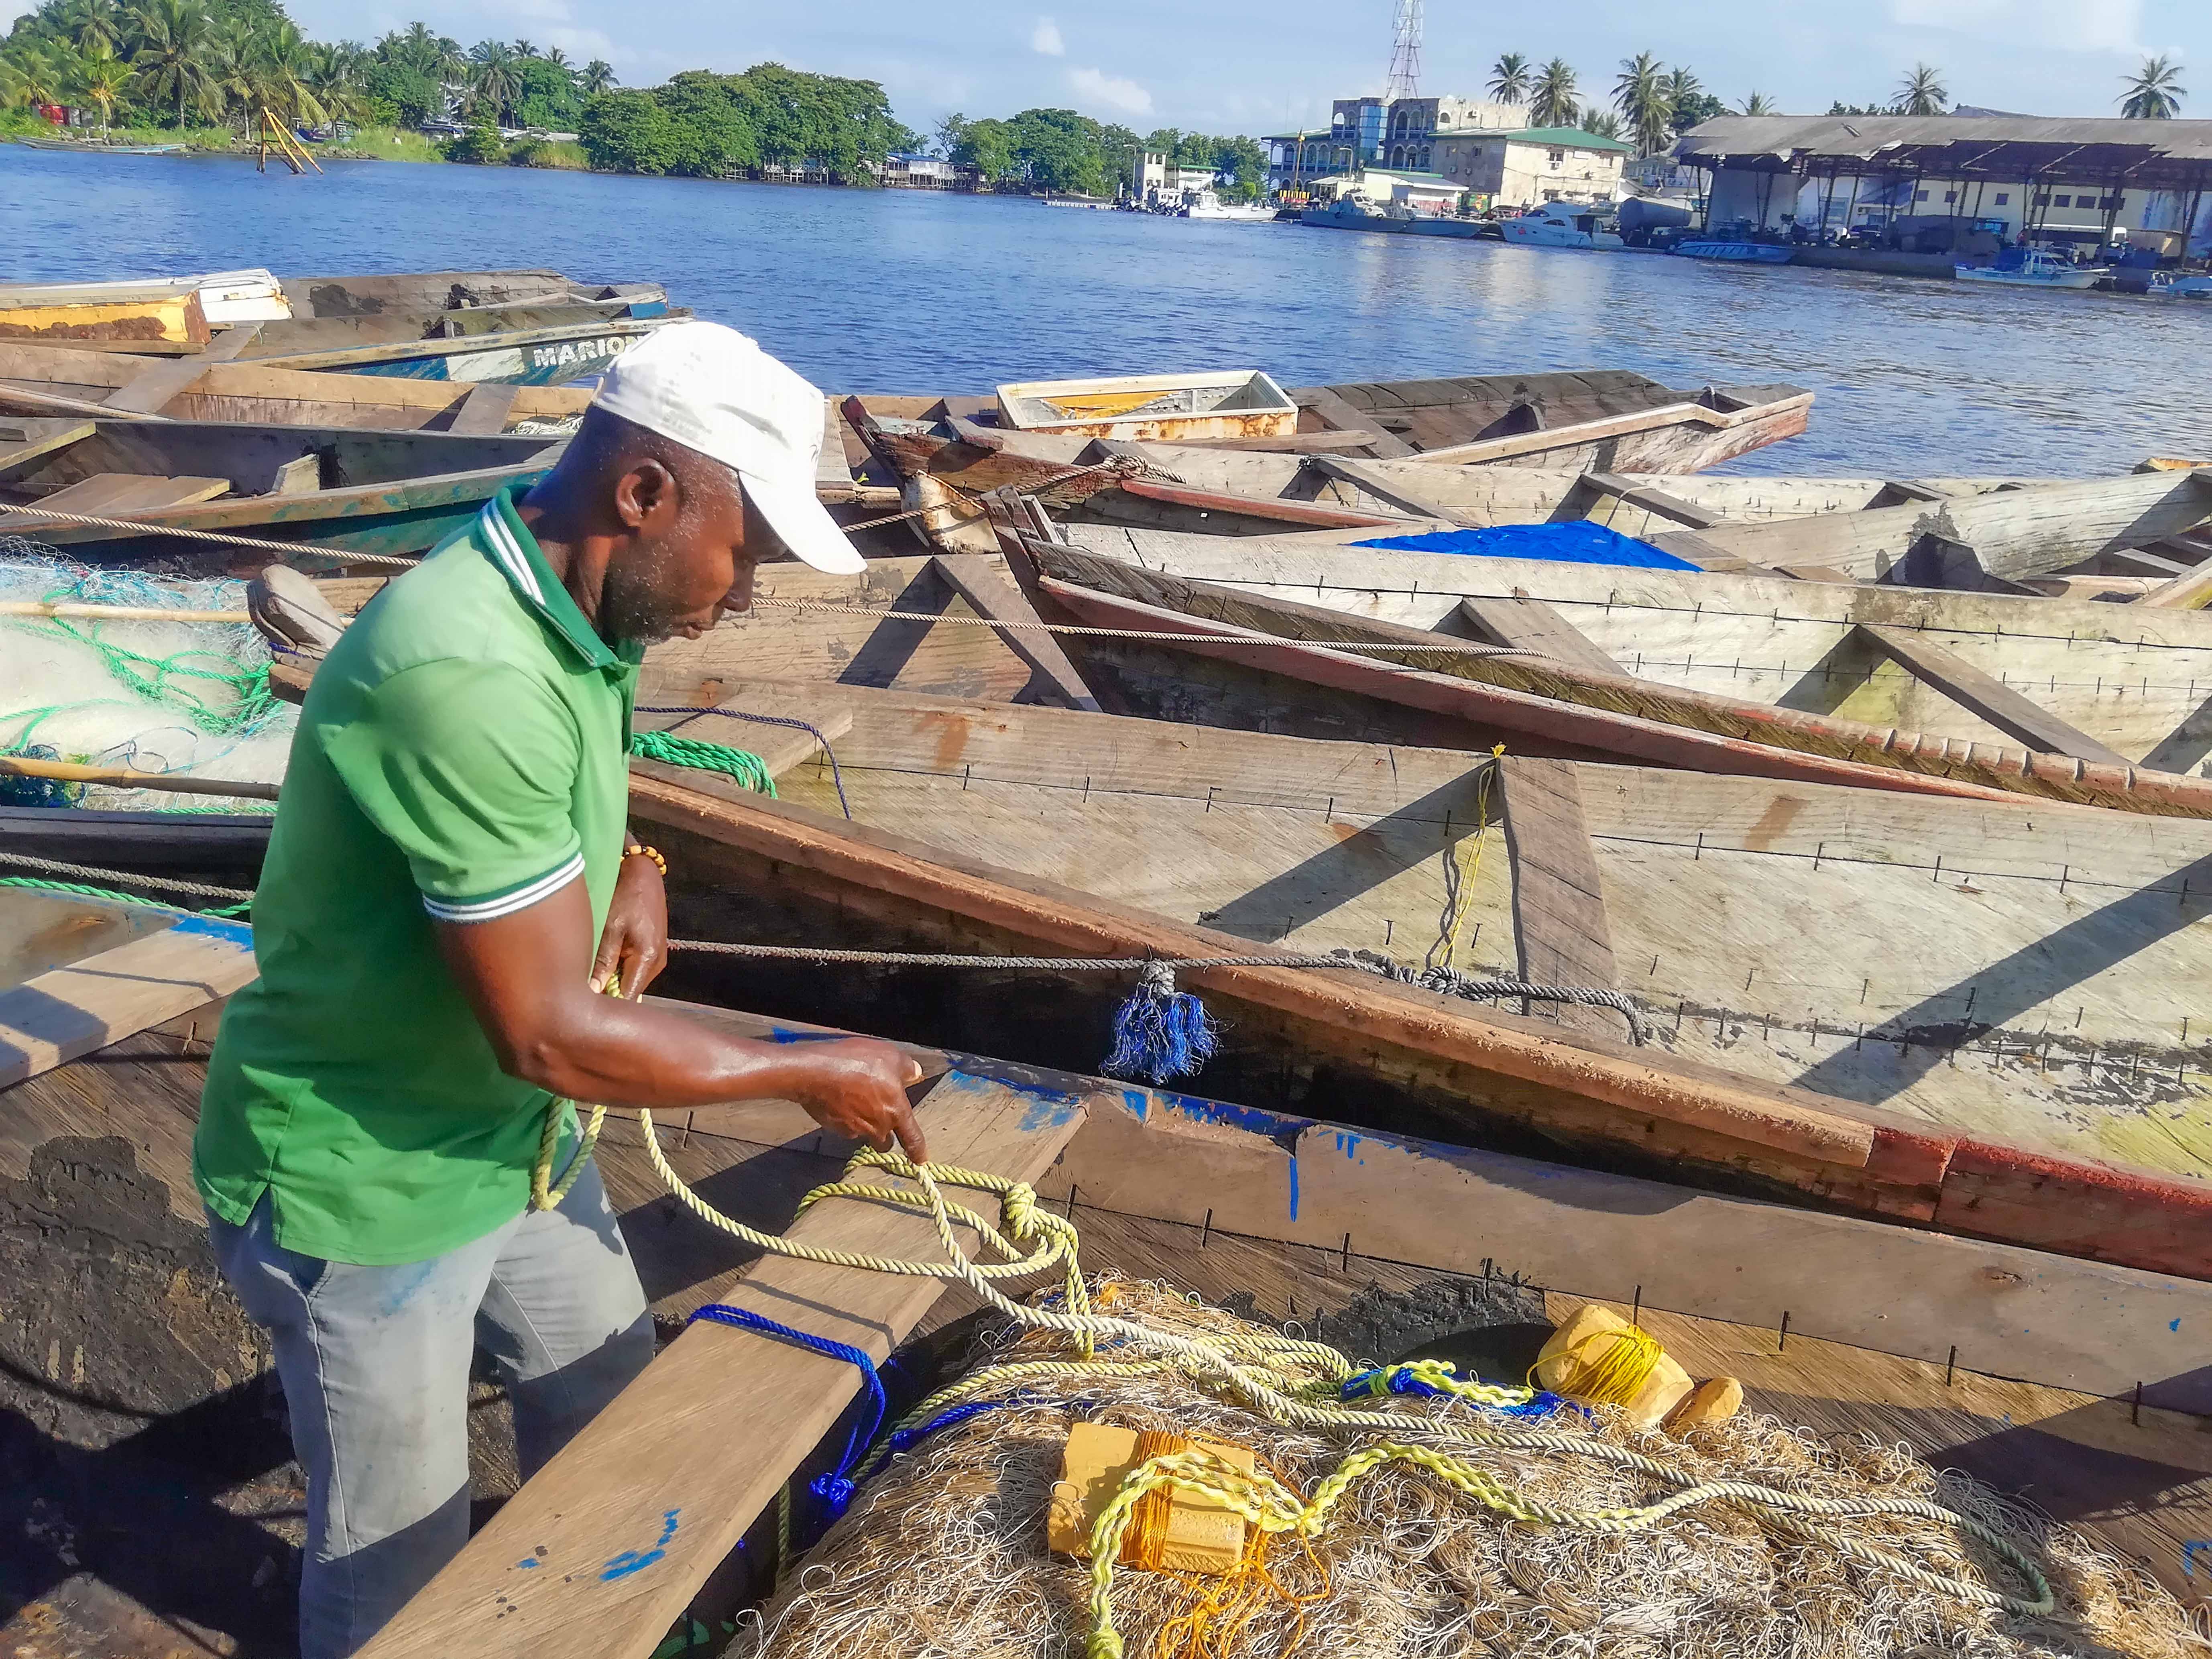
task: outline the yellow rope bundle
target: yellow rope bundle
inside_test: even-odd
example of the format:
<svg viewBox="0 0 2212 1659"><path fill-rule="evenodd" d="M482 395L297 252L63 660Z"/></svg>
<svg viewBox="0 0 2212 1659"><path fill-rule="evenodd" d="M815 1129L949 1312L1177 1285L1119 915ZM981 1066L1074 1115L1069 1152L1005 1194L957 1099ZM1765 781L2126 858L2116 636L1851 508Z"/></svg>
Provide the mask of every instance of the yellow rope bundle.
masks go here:
<svg viewBox="0 0 2212 1659"><path fill-rule="evenodd" d="M1632 1323L1621 1329L1594 1331L1572 1345L1565 1352L1573 1367L1561 1373L1552 1385L1555 1392L1585 1404L1628 1407L1643 1392L1664 1352L1659 1340ZM1598 1341L1606 1345L1601 1353L1586 1358L1584 1351ZM1536 1386L1536 1369L1530 1369L1531 1386Z"/></svg>

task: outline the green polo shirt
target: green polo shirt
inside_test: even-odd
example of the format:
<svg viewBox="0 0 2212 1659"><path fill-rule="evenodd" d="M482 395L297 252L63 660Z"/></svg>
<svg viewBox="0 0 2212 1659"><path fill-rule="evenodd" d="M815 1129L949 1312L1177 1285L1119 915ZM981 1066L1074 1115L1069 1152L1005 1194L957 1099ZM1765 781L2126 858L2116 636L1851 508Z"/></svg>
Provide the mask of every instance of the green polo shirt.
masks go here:
<svg viewBox="0 0 2212 1659"><path fill-rule="evenodd" d="M240 1225L267 1194L279 1244L314 1257L375 1266L423 1260L479 1237L523 1212L549 1095L507 1074L435 946L433 920L466 924L514 914L581 877L598 929L604 925L621 860L627 809L626 744L640 652L612 650L596 635L502 493L474 521L375 597L318 669L301 715L252 916L258 979L230 1001L210 1062L193 1156L197 1185L214 1213Z"/></svg>

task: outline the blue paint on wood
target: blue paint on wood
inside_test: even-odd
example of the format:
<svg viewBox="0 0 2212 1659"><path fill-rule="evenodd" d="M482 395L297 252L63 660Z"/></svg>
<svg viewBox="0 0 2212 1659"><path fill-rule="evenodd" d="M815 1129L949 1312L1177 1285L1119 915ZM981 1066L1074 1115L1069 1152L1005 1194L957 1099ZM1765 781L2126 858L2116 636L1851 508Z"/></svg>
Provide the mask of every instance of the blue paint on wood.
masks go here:
<svg viewBox="0 0 2212 1659"><path fill-rule="evenodd" d="M679 1508L665 1511L661 1531L653 1547L647 1551L624 1551L610 1559L605 1563L599 1577L602 1582L614 1581L630 1576L664 1559L669 1544L678 1529Z"/></svg>
<svg viewBox="0 0 2212 1659"><path fill-rule="evenodd" d="M252 932L250 924L241 921L200 916L185 916L175 924L173 931L181 933L216 938L250 949L252 943Z"/></svg>

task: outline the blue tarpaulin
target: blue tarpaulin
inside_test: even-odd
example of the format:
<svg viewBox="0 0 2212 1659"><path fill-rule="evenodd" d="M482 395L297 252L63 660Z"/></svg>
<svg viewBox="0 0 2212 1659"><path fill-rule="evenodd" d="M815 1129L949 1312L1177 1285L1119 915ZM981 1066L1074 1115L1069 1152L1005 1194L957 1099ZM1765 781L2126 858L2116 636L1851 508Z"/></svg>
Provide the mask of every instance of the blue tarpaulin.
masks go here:
<svg viewBox="0 0 2212 1659"><path fill-rule="evenodd" d="M1595 523L1577 520L1556 523L1458 530L1363 541L1353 544L1361 547L1685 571L1698 571L1696 565Z"/></svg>

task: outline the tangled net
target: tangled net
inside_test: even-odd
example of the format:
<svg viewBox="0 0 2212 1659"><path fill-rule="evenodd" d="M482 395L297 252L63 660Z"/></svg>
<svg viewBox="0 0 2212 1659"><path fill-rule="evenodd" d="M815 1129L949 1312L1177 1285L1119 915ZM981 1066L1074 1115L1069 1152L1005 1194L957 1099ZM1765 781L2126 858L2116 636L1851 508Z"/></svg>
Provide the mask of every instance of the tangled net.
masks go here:
<svg viewBox="0 0 2212 1659"><path fill-rule="evenodd" d="M270 693L268 646L249 624L0 615L8 645L0 654L0 753L219 778L274 781L283 770L295 714ZM162 579L130 569L100 569L68 562L50 547L15 537L0 537L0 599L78 603L185 611L243 611L246 584L233 580ZM251 802L24 778L0 778L0 805L88 805L128 810L266 811Z"/></svg>
<svg viewBox="0 0 2212 1659"><path fill-rule="evenodd" d="M1164 1659L1269 1659L1295 1651L1335 1659L1425 1659L1454 1655L1576 1659L1996 1659L2002 1656L2172 1659L2204 1650L2179 1606L2146 1574L1959 1474L1938 1474L1903 1449L1869 1438L1832 1444L1760 1415L1701 1426L1681 1442L1605 1411L1573 1431L1604 1448L1664 1460L1700 1481L1747 1481L1811 1498L1930 1501L2027 1546L2051 1579L2056 1610L2030 1618L1850 1561L1838 1539L1971 1583L2016 1592L2018 1577L1991 1552L1942 1521L1889 1516L1821 1519L1799 1534L1726 1502L1703 1503L1647 1529L1617 1533L1510 1522L1418 1465L1389 1462L1352 1484L1316 1537L1273 1536L1242 1583L1123 1568L1112 1578L1112 1613L1127 1654ZM962 1659L1069 1659L1092 1638L1091 1565L1048 1553L1046 1515L1070 1425L1082 1419L1245 1445L1292 1492L1310 1497L1361 1440L1285 1428L1175 1376L1033 1376L1007 1402L946 1426L892 1459L763 1609L746 1616L729 1651L745 1659L873 1659L883 1654ZM1485 1446L1477 1455L1486 1472L1531 1499L1576 1510L1642 1505L1656 1496L1650 1479L1595 1456ZM1115 1317L1183 1335L1212 1337L1261 1329L1157 1285L1115 1282L1098 1291ZM1038 1330L990 1345L983 1366L1068 1358L1065 1338ZM1460 1400L1397 1396L1389 1409L1467 1426L1498 1426Z"/></svg>

